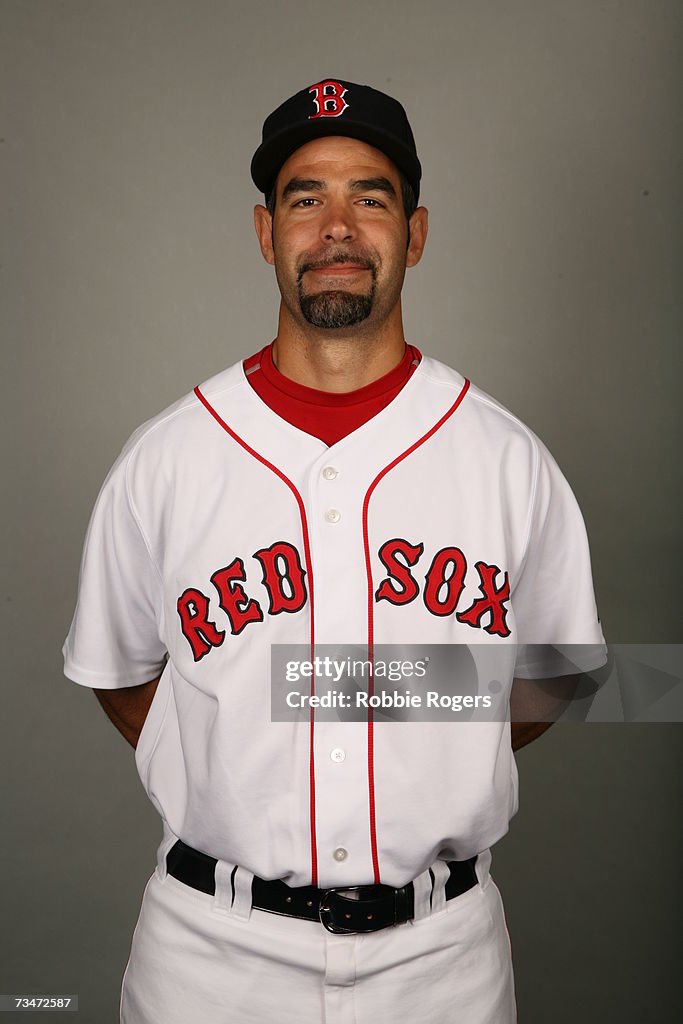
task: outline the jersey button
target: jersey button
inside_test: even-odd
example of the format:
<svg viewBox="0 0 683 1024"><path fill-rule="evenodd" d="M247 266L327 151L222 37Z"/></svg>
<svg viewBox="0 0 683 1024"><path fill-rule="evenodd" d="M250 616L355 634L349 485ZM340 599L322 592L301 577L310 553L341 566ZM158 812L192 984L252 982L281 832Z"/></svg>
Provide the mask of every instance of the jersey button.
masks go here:
<svg viewBox="0 0 683 1024"><path fill-rule="evenodd" d="M338 763L342 763L345 759L346 755L345 751L341 748L336 748L331 751L330 756L332 761Z"/></svg>
<svg viewBox="0 0 683 1024"><path fill-rule="evenodd" d="M325 515L326 520L331 523L338 523L341 518L341 513L336 509L332 508L328 509Z"/></svg>
<svg viewBox="0 0 683 1024"><path fill-rule="evenodd" d="M338 472L334 467L328 466L323 469L322 474L325 480L331 480L335 479L338 474Z"/></svg>
<svg viewBox="0 0 683 1024"><path fill-rule="evenodd" d="M348 857L348 853L346 849L340 847L334 850L333 856L336 861L340 862L344 861Z"/></svg>

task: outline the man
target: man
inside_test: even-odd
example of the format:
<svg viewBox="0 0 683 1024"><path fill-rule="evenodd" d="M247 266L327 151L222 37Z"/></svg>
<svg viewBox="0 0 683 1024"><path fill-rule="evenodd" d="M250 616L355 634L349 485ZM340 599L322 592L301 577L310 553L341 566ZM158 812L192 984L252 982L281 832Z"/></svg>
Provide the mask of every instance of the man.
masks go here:
<svg viewBox="0 0 683 1024"><path fill-rule="evenodd" d="M133 746L142 783L163 820L164 836L143 900L120 995L122 1024L250 1022L357 1024L404 1021L507 1024L515 1019L511 955L500 894L490 875L490 848L505 832L518 804L514 750L547 729L580 671L599 666L607 658L594 600L586 530L571 489L547 449L519 420L460 374L405 343L400 296L406 268L419 263L427 238L427 210L417 205L421 170L407 117L399 102L371 88L328 78L302 90L267 117L251 175L267 201L255 207L255 228L264 259L274 267L281 296L277 336L271 344L212 378L133 434L103 485L88 529L74 620L64 648L66 675L94 690L113 722ZM512 696L512 716L444 723L367 713L358 721L324 716L312 704L305 717L281 722L271 717L271 653L284 643L309 652L363 649L371 665L382 646L407 644L436 651L467 650L470 667L493 652L506 673L487 685ZM534 722L519 725L530 707L523 680L562 675L563 688L535 694ZM582 663L559 654L562 645L582 645ZM370 672L365 695L374 696L379 681Z"/></svg>

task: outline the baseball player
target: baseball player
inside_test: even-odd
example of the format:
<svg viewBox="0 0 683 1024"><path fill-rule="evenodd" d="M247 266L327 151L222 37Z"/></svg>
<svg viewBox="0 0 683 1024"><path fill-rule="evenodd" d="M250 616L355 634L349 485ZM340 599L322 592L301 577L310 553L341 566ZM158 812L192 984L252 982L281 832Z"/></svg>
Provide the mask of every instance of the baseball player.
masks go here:
<svg viewBox="0 0 683 1024"><path fill-rule="evenodd" d="M281 299L276 339L205 382L132 434L102 485L87 531L75 615L64 648L66 676L95 691L111 719L133 746L141 782L163 821L163 838L145 892L121 989L121 1024L290 1024L396 1024L510 1024L516 1019L511 954L500 893L490 874L491 846L505 834L518 805L514 748L542 733L548 722L519 728L504 717L483 721L388 720L369 709L358 721L322 716L314 706L296 719L275 722L271 713L271 654L280 644L314 653L344 644L374 654L380 645L417 644L502 653L509 672L499 682L508 694L513 681L567 675L555 657L562 645L580 645L585 657L573 674L605 664L606 650L596 609L585 526L572 490L546 447L520 420L459 372L405 342L400 297L406 268L419 263L427 237L427 209L418 206L421 169L411 128L400 102L367 86L327 78L299 91L267 117L250 172L266 203L255 207L255 226L263 258L274 267Z"/></svg>

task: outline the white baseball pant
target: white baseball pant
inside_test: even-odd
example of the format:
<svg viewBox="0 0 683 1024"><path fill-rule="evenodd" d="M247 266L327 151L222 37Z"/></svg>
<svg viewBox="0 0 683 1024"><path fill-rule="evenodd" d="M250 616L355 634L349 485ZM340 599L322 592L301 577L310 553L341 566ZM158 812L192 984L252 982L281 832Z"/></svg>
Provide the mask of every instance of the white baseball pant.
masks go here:
<svg viewBox="0 0 683 1024"><path fill-rule="evenodd" d="M486 851L477 860L478 885L448 902L443 889L448 872L443 861L434 864L434 888L427 871L415 881L416 919L369 934L344 936L329 933L321 924L250 909L251 873L239 867L234 878L235 898L231 906L230 865L218 862L216 896L202 893L167 875L162 857L146 886L121 989L120 1024L186 1024L190 1020L215 1024L405 1024L515 1024L516 1014L510 945L500 893L489 873L490 853Z"/></svg>

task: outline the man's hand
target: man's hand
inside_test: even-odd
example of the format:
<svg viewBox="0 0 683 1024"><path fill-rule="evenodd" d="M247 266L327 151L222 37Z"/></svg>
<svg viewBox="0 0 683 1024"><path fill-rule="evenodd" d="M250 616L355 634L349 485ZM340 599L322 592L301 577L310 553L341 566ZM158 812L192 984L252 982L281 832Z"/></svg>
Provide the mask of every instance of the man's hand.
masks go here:
<svg viewBox="0 0 683 1024"><path fill-rule="evenodd" d="M517 750L541 736L566 709L575 694L581 674L575 674L546 679L528 679L514 678L510 698L511 738L513 751Z"/></svg>
<svg viewBox="0 0 683 1024"><path fill-rule="evenodd" d="M143 684L135 686L115 689L94 689L94 693L110 719L127 741L135 748L158 685L160 677Z"/></svg>

